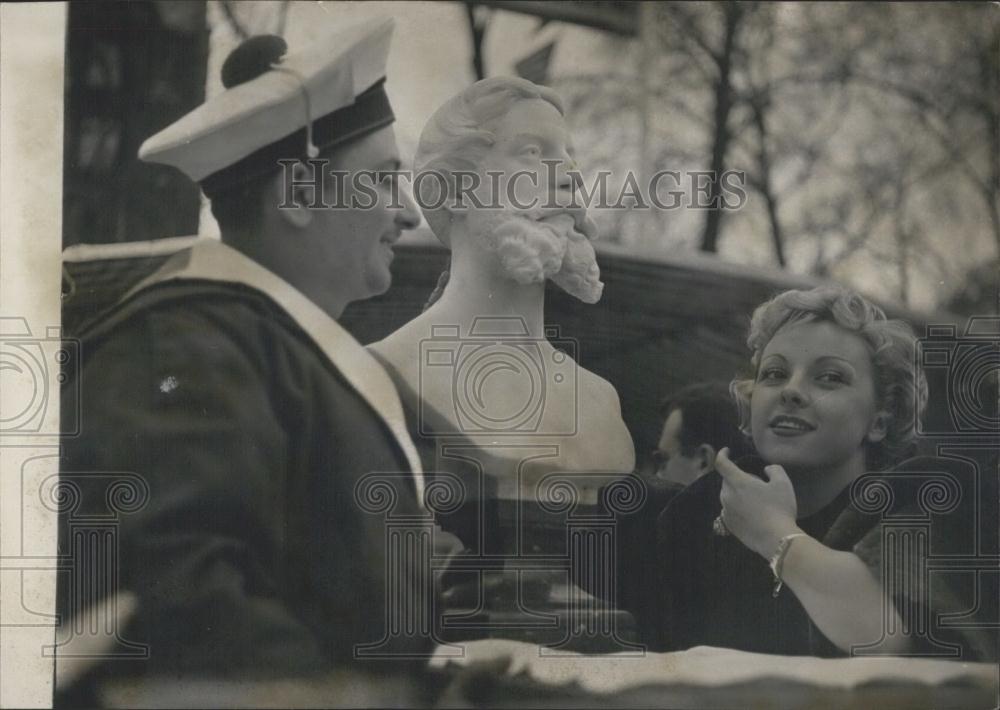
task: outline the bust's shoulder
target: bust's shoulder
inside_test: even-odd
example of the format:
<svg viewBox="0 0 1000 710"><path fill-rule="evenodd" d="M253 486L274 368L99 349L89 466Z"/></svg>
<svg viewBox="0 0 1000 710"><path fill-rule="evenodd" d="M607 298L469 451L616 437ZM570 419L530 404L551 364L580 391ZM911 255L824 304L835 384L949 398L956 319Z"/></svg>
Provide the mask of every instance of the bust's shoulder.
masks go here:
<svg viewBox="0 0 1000 710"><path fill-rule="evenodd" d="M415 372L419 358L420 342L426 336L422 335L425 324L418 322L422 319L418 317L382 339L366 346L368 350L403 373Z"/></svg>
<svg viewBox="0 0 1000 710"><path fill-rule="evenodd" d="M589 399L620 409L619 397L615 387L607 380L601 376L578 365L577 366L577 376L581 389L581 393Z"/></svg>
<svg viewBox="0 0 1000 710"><path fill-rule="evenodd" d="M635 468L635 456L634 443L622 416L620 401L617 391L611 383L602 377L579 366L577 376L578 388L578 421L580 432L584 434L584 439L595 443L600 450L599 456L604 462L603 466L608 470L631 471ZM588 447L588 457L595 455ZM581 466L586 467L587 462L581 462Z"/></svg>
<svg viewBox="0 0 1000 710"><path fill-rule="evenodd" d="M404 343L394 333L381 340L369 344L365 346L367 350L376 355L383 360L395 364L400 358L401 353L404 349Z"/></svg>

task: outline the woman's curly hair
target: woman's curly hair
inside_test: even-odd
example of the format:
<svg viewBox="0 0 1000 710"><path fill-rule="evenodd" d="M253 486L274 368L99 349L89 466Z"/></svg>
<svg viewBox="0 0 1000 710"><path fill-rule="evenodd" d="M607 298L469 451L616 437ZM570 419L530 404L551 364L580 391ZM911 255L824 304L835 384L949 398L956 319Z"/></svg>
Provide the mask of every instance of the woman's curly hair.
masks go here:
<svg viewBox="0 0 1000 710"><path fill-rule="evenodd" d="M772 338L786 325L805 321L833 323L859 336L868 348L872 358L877 408L890 413L886 437L881 441L870 445L867 457L869 467L883 468L910 455L914 447L916 421L922 416L927 404L927 386L925 377L915 358L916 338L911 327L903 321L887 318L883 310L852 291L837 287L824 286L808 290L789 290L760 305L753 313L747 343L751 353L752 378L732 380L731 391L739 406L741 427L745 432L749 431L750 400L763 351Z"/></svg>

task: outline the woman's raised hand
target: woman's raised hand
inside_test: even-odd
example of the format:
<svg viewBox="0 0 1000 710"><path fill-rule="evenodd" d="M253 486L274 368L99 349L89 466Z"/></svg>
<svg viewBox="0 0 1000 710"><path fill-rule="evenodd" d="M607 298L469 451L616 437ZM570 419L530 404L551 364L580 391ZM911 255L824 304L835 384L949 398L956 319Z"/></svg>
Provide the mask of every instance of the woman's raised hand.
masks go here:
<svg viewBox="0 0 1000 710"><path fill-rule="evenodd" d="M769 480L763 480L742 470L728 458L729 450L727 446L719 451L714 465L724 480L719 498L723 508L721 518L726 528L747 547L767 559L773 555L782 537L800 531L796 523L797 505L793 486L784 469L778 465L768 465L763 469Z"/></svg>

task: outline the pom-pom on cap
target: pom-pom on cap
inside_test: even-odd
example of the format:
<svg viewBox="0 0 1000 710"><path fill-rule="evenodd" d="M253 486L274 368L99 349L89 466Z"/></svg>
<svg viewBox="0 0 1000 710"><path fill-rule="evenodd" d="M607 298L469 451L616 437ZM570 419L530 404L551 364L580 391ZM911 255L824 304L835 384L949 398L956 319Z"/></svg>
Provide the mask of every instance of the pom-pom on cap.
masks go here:
<svg viewBox="0 0 1000 710"><path fill-rule="evenodd" d="M309 143L306 127L309 120L315 145L322 150L349 142L391 123L395 119L384 90L385 69L393 25L392 18L374 18L340 26L303 49L285 54L287 46L282 38L268 34L248 39L229 55L221 72L226 89L144 142L138 153L141 160L176 166L210 194L275 169L280 158L305 159Z"/></svg>
<svg viewBox="0 0 1000 710"><path fill-rule="evenodd" d="M259 35L248 38L229 54L223 65L221 72L221 78L223 86L228 89L254 79L268 71L275 65L280 63L288 48L287 42L281 37L276 35Z"/></svg>

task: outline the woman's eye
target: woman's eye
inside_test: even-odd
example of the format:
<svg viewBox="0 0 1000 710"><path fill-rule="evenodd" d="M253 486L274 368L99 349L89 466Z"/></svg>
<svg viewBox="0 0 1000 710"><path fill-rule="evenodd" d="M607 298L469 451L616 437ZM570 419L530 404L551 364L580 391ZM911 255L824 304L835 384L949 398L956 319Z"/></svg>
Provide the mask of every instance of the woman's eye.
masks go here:
<svg viewBox="0 0 1000 710"><path fill-rule="evenodd" d="M525 147L521 150L521 154L528 157L539 157L541 154L541 150L538 146L534 145L530 145Z"/></svg>
<svg viewBox="0 0 1000 710"><path fill-rule="evenodd" d="M758 382L764 382L778 380L783 376L783 369L771 367L773 368L766 368L759 373L758 378Z"/></svg>
<svg viewBox="0 0 1000 710"><path fill-rule="evenodd" d="M846 378L842 373L834 371L820 373L817 378L820 381L826 383L833 383L840 384L846 382Z"/></svg>

